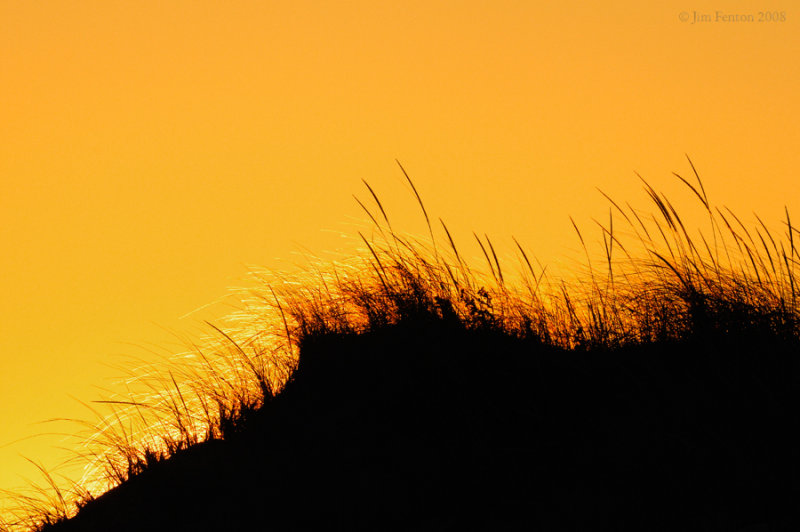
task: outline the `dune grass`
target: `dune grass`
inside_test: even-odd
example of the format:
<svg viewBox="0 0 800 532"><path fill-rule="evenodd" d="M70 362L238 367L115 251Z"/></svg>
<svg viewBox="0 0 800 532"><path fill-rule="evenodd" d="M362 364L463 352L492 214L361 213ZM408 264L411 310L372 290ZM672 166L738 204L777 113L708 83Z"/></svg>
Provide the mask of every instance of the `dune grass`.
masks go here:
<svg viewBox="0 0 800 532"><path fill-rule="evenodd" d="M412 180L400 165L429 232L422 240L395 230L378 194L365 181L366 199L355 198L372 224L371 236L358 233L364 253L339 263L313 264L305 275L286 278L271 272L254 272L255 287L240 290L241 308L219 324L208 324L210 335L186 352L175 356L167 366L137 368L130 374L130 395L93 402L94 421L84 422L83 442L76 458L88 464L85 477L65 489L42 468L46 487L34 487L30 494L16 494L17 508L9 513L0 530L42 530L67 518L103 492L204 441L226 439L248 425L249 419L278 395L296 368L302 347L317 338L333 335L362 335L402 323L424 320L448 323L467 331L498 334L568 351L601 353L633 346L668 344L689 338L757 332L796 346L800 342L798 269L800 233L785 210L780 233L759 218L750 226L730 210L712 205L691 160L692 177L674 176L688 188L708 223L705 232L688 228L674 203L641 178L651 209L639 210L603 194L609 202L608 222L597 223L603 247L595 254L577 223L571 222L587 257L583 271L573 279L556 279L515 239L516 257L503 262L489 236L472 235L484 264L472 265L443 220L432 220Z"/></svg>

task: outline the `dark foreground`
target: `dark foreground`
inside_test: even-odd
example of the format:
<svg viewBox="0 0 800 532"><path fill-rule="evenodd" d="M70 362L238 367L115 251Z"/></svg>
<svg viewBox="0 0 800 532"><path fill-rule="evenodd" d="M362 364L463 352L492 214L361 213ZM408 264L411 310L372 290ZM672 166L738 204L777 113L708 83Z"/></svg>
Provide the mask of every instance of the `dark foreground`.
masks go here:
<svg viewBox="0 0 800 532"><path fill-rule="evenodd" d="M800 530L798 407L798 353L795 341L776 338L767 331L718 333L693 336L684 341L604 351L567 352L491 332L469 332L454 323L405 323L362 335L317 337L302 344L300 365L289 385L233 437L200 445L154 466L86 506L75 519L44 529L49 531L358 530L519 530L754 531Z"/></svg>

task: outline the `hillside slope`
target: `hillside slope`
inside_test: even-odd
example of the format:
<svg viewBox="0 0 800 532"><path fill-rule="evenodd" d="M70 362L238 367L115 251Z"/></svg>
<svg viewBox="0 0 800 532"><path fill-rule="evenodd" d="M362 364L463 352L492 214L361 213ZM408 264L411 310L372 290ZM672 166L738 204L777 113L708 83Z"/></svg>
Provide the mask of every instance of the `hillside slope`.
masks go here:
<svg viewBox="0 0 800 532"><path fill-rule="evenodd" d="M467 330L458 322L432 318L409 319L359 334L327 334L309 337L301 345L299 367L282 393L273 398L232 437L196 446L152 467L84 507L74 519L44 528L48 531L241 530L791 530L800 525L796 502L798 493L798 347L795 341L784 339L764 329L743 327L738 331L700 331L679 342L664 342L610 350L562 350L490 330Z"/></svg>
<svg viewBox="0 0 800 532"><path fill-rule="evenodd" d="M515 277L499 259L490 238L474 235L489 272L471 268L442 221L443 239L437 242L428 212L405 171L429 230L427 243L395 232L375 191L366 184L375 206L359 202L374 225L371 238L358 233L366 248L353 261L313 267L307 276L289 280L267 274L243 299L243 308L222 328L210 324L216 335L155 378L154 394L111 400L112 416L102 419L88 456L115 488L93 500L86 494L76 518L60 493L54 505L32 502L33 511L19 514L38 531L241 530L462 530L764 531L800 529L800 414L800 234L786 210L781 231L772 233L761 219L749 230L733 212L712 206L692 162L696 185L675 173L692 194L709 227L691 233L669 199L642 180L655 215L612 201L607 225L600 224L604 267L598 268L578 226L572 222L586 255L586 270L570 281L549 277L515 239L521 271Z"/></svg>

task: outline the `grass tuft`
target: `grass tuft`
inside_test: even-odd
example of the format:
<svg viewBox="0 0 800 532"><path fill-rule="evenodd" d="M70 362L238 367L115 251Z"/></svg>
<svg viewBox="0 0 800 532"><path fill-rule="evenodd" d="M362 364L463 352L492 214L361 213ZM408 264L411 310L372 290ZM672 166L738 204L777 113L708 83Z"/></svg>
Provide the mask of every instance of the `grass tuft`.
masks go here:
<svg viewBox="0 0 800 532"><path fill-rule="evenodd" d="M589 243L575 221L570 219L584 251L587 271L573 280L555 279L513 239L520 267L513 278L487 235L473 234L488 269L469 265L444 221L440 220L445 246L440 245L417 187L398 161L426 221L429 234L425 241L396 232L374 188L363 182L381 215L376 216L356 197L379 236L368 238L359 233L365 252L351 260L324 266L306 277L287 279L268 272L254 272L255 287L240 291L242 308L220 325L208 323L211 335L190 351L176 356L167 369L138 367L129 377L130 394L89 404L96 421L82 423L88 434L78 455L88 464L86 477L66 491L40 466L47 486L16 497L18 507L0 530L41 530L68 518L95 497L202 442L232 438L279 394L297 367L303 344L327 336L364 334L402 323L437 321L465 331L499 334L563 350L601 353L634 346L670 344L691 339L710 342L714 339L758 335L794 344L800 343L797 230L786 210L783 235L773 233L760 217L750 229L730 210L713 206L693 163L689 160L696 184L674 173L709 219L708 232L691 232L672 202L640 176L652 212L637 210L600 192L610 203L608 223L595 222L601 231L603 268L595 268Z"/></svg>

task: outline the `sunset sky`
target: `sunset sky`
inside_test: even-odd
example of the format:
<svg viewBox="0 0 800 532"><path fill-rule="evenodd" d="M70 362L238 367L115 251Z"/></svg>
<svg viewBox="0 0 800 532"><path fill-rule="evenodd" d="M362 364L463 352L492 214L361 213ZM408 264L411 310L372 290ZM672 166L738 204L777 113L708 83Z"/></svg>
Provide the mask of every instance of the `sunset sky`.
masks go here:
<svg viewBox="0 0 800 532"><path fill-rule="evenodd" d="M685 153L692 158L712 199L751 220L753 210L780 230L784 204L800 219L800 11L789 2L658 2L603 2L459 1L72 1L0 0L0 475L0 488L14 488L37 476L23 455L53 467L61 458L61 436L45 434L71 430L69 425L39 423L52 418L86 418L92 415L79 401L93 401L121 375L129 356L144 359L183 348L180 338L203 332L202 320L226 312L224 304L191 313L245 283L248 264L288 270L307 251L323 254L346 249L365 216L351 196L365 197L364 178L375 188L399 228L420 233L423 222L395 160L404 164L434 217L443 217L457 240L469 246L472 231L489 234L505 254L513 250L512 234L546 265L576 256L577 241L568 216L591 232L592 218L606 219L609 207L596 188L624 201L647 206L636 172L690 207L695 205L671 173L692 175ZM754 16L753 22L723 20L734 14Z"/></svg>

